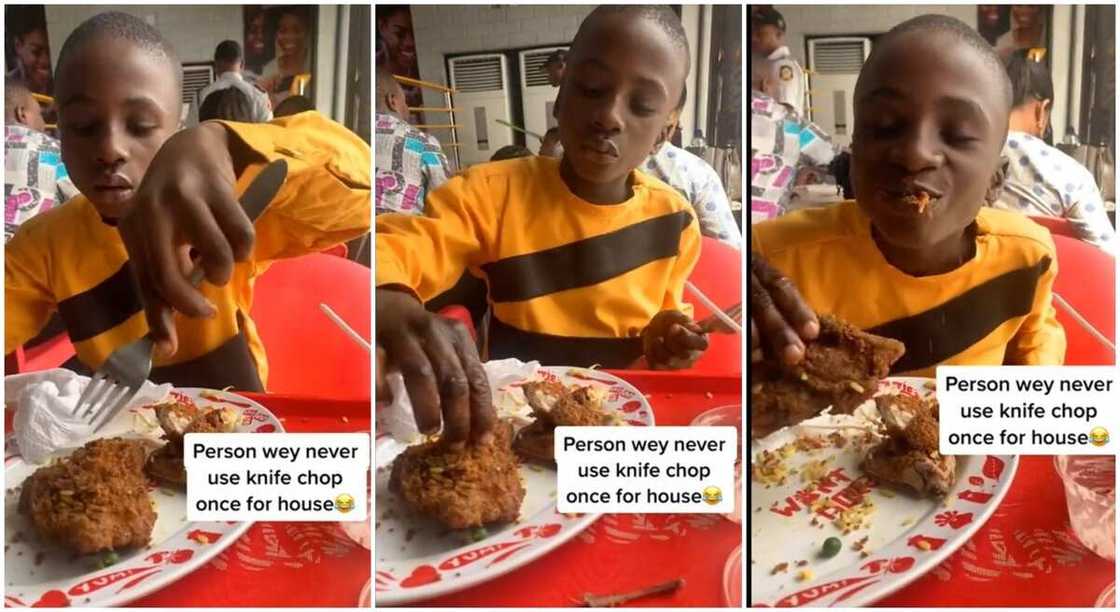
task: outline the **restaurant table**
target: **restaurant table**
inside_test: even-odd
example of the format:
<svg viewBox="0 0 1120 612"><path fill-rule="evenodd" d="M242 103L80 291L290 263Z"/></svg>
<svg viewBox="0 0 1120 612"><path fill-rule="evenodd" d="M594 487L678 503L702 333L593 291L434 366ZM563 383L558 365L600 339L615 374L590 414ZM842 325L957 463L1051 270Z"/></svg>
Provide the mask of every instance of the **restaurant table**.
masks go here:
<svg viewBox="0 0 1120 612"><path fill-rule="evenodd" d="M471 588L413 604L425 607L534 607L559 607L576 605L584 594L606 595L628 592L683 577L684 585L673 594L636 600L625 605L655 607L724 607L723 570L729 556L742 541L741 526L717 514L606 514L576 537L541 558L504 575ZM737 376L694 375L687 372L610 371L646 394L653 409L656 425L686 426L703 411L716 407L742 404L742 379Z"/></svg>
<svg viewBox="0 0 1120 612"><path fill-rule="evenodd" d="M171 584L127 605L162 607L356 607L363 588L371 577L371 554L344 533L337 522L257 522L239 539L199 569ZM287 432L317 432L326 433L369 432L371 406L369 401L336 401L280 395L240 393L266 407L281 420ZM12 413L7 411L6 426L10 432Z"/></svg>
<svg viewBox="0 0 1120 612"><path fill-rule="evenodd" d="M951 606L986 607L1091 607L1115 578L1115 564L1095 555L1078 541L1071 530L1062 482L1055 470L1053 456L1022 456L1011 489L991 518L965 545L944 562L910 585L878 602L877 606L933 608Z"/></svg>

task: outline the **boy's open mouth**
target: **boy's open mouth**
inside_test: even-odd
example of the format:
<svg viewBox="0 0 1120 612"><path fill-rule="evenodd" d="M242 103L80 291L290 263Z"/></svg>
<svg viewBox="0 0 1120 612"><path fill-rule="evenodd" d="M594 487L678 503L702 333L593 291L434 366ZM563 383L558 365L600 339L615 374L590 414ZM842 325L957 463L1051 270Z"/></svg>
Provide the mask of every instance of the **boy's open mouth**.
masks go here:
<svg viewBox="0 0 1120 612"><path fill-rule="evenodd" d="M582 148L588 153L593 161L606 164L613 163L619 159L620 155L619 149L615 143L608 139L596 139L585 142Z"/></svg>
<svg viewBox="0 0 1120 612"><path fill-rule="evenodd" d="M896 203L900 205L908 212L916 213L918 215L923 215L928 207L936 201L941 199L942 195L940 191L924 186L918 186L909 186L897 191L889 191L885 194L888 201Z"/></svg>

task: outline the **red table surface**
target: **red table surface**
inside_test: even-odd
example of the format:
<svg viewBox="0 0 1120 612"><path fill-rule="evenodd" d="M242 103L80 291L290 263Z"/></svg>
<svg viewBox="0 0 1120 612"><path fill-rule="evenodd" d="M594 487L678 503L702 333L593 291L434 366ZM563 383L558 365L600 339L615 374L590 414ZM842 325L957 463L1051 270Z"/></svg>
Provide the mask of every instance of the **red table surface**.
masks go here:
<svg viewBox="0 0 1120 612"><path fill-rule="evenodd" d="M129 606L176 607L356 607L362 590L371 577L370 551L353 542L335 522L263 522L254 524L245 535L202 567L165 588L133 602ZM370 432L370 403L263 394L240 393L265 406L282 421L287 432ZM10 429L10 412L6 423Z"/></svg>
<svg viewBox="0 0 1120 612"><path fill-rule="evenodd" d="M1022 456L1012 487L994 514L969 542L933 570L912 584L877 604L886 607L1002 606L1011 607L1092 607L1099 594L1115 580L1115 563L1098 557L1079 543L1071 530L1063 486L1050 456Z"/></svg>
<svg viewBox="0 0 1120 612"><path fill-rule="evenodd" d="M415 603L424 607L548 607L573 606L583 594L619 594L681 577L686 584L672 595L644 598L627 605L649 607L724 607L723 571L727 558L742 541L741 526L715 514L607 514L575 538L536 561L486 583L445 596ZM742 406L742 383L740 377L701 376L678 372L611 371L649 396L657 425L688 425L692 419L707 409L732 404Z"/></svg>

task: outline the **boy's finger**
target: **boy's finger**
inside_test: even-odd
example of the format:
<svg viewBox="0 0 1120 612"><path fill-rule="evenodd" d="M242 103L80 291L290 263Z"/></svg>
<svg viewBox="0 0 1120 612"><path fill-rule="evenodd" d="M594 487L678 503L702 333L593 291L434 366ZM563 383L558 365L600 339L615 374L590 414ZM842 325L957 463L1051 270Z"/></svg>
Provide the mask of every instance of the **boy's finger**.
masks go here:
<svg viewBox="0 0 1120 612"><path fill-rule="evenodd" d="M769 346L774 355L791 365L799 362L803 356L804 346L800 338L777 309L766 286L758 278L752 269L751 284L750 305L752 322L756 324L763 343Z"/></svg>
<svg viewBox="0 0 1120 612"><path fill-rule="evenodd" d="M695 333L680 324L674 324L670 329L667 342L671 351L675 355L679 355L693 351L702 351L707 349L708 345L708 341L705 335Z"/></svg>
<svg viewBox="0 0 1120 612"><path fill-rule="evenodd" d="M230 245L217 222L204 202L197 200L181 207L181 219L184 226L183 230L188 242L197 250L200 256L200 262L206 274L206 279L213 284L220 286L226 284L232 275L234 263L234 255Z"/></svg>
<svg viewBox="0 0 1120 612"><path fill-rule="evenodd" d="M802 297L793 282L760 258L752 259L752 278L757 277L758 281L767 289L767 293L773 301L776 307L794 330L805 340L814 340L819 332L819 323L815 314Z"/></svg>
<svg viewBox="0 0 1120 612"><path fill-rule="evenodd" d="M443 422L443 438L448 441L456 442L466 440L469 434L470 422L469 385L458 355L451 341L451 334L433 315L428 326L424 329L421 341L432 367L438 392Z"/></svg>
<svg viewBox="0 0 1120 612"><path fill-rule="evenodd" d="M174 243L168 219L153 219L146 240L147 246L143 264L147 269L147 277L152 290L165 302L178 311L193 317L213 317L216 313L216 309L189 281L181 271L179 250Z"/></svg>
<svg viewBox="0 0 1120 612"><path fill-rule="evenodd" d="M376 369L374 373L376 382L376 391L377 401L382 402L392 402L392 396L390 388L387 382L387 356L384 349L379 345L376 348Z"/></svg>
<svg viewBox="0 0 1120 612"><path fill-rule="evenodd" d="M207 203L210 211L226 242L235 261L243 261L249 258L255 241L255 230L252 222L241 205L236 199L232 186L222 181L216 181L212 186L211 197Z"/></svg>
<svg viewBox="0 0 1120 612"><path fill-rule="evenodd" d="M417 426L421 433L430 435L439 431L441 423L440 401L433 368L425 352L416 337L406 330L402 330L386 339L386 348L389 359L401 373L409 396Z"/></svg>
<svg viewBox="0 0 1120 612"><path fill-rule="evenodd" d="M452 323L451 326L457 337L456 348L465 371L470 389L470 436L472 440L487 443L492 436L491 432L497 421L497 416L491 397L489 382L474 342L466 328L461 323Z"/></svg>

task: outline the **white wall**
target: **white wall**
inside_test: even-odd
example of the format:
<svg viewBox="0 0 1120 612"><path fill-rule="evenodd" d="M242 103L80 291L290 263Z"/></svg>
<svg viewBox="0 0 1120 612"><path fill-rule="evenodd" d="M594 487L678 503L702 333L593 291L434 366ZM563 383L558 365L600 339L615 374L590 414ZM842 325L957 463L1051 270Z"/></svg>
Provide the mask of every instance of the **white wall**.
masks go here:
<svg viewBox="0 0 1120 612"><path fill-rule="evenodd" d="M975 28L977 15L976 5L881 5L873 6L851 5L776 5L775 9L783 15L787 25L787 45L800 64L806 65L805 46L805 35L884 33L894 26L910 18L925 14L946 14L957 18Z"/></svg>
<svg viewBox="0 0 1120 612"><path fill-rule="evenodd" d="M243 9L241 5L188 5L166 6L131 5L46 5L46 17L52 56L52 65L56 64L63 43L68 35L82 22L96 14L110 9L136 15L158 28L174 47L183 62L195 62L212 61L216 45L226 39L241 41L243 34Z"/></svg>
<svg viewBox="0 0 1120 612"><path fill-rule="evenodd" d="M492 6L488 5L428 5L412 4L411 12L421 80L447 85L449 80L445 65L445 55L450 54L570 43L583 19L594 9L593 5ZM687 6L683 20L694 57L688 86L691 104L697 91L707 91L707 84L697 84L697 47L700 23L698 12ZM424 89L424 106L445 107L442 93ZM445 123L448 115L440 113L426 113L427 123ZM432 135L442 140L448 136L447 131L431 130ZM691 131L685 131L687 143L691 137ZM689 118L689 128L694 117L690 112Z"/></svg>

